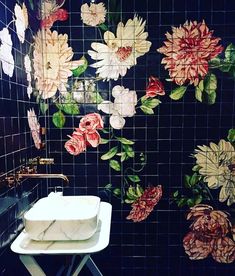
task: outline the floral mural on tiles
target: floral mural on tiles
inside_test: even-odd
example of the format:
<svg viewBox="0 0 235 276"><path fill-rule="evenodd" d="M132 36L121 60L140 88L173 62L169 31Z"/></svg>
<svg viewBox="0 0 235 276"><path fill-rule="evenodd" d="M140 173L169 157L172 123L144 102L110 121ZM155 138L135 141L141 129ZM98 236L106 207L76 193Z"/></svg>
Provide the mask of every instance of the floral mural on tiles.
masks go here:
<svg viewBox="0 0 235 276"><path fill-rule="evenodd" d="M34 37L32 68L29 55L25 57L25 68L28 84L28 96L30 97L33 91L42 113L47 112L49 104L53 105L57 110L52 116L52 123L59 128L66 126L66 117L70 115L82 117L72 133L67 133L68 138L64 146L66 151L77 158L86 151L99 147L102 151L109 144L109 148L99 158L108 165L113 173L118 172L122 177L121 183L118 187L110 183L105 186L105 191L120 199L122 203L129 204L130 214L125 218L134 222L140 222L147 219L161 199L164 192L162 185L148 186L141 175L148 161L145 151L139 154L135 153L136 142L124 137L126 124L137 114L142 112L147 115L152 115L161 103L160 99L167 94L163 80L157 76L149 76L146 87L125 87L121 81L134 66L138 66L138 62L144 55L148 55L152 44L148 36L145 19L137 15L126 20L120 20L116 13L110 12L103 2L80 5L81 23L97 29L100 36L99 42L93 41L88 49L82 53L78 60L74 60L74 53L80 51L69 46L69 36L52 29L54 22L67 20L70 12L63 8L64 0L42 0L39 9L39 16L41 20L41 28ZM235 247L234 243L235 227L229 214L220 210L216 211L208 203L214 200L214 190L220 189L220 194L216 200L229 206L235 203L234 154L235 131L231 128L227 139L222 139L217 143L212 142L208 145L197 146L192 156L196 160L191 175L185 175L183 193L178 190L173 193L173 201L181 208L190 208L185 219L192 221L190 232L186 234L182 243L186 253L192 261L211 257L217 262L230 263L235 260ZM190 85L195 91L195 98L202 103L212 104L216 102L217 79L216 74L219 70L235 77L235 46L231 44L224 48L220 40L204 22L187 21L182 25L172 28L172 32L167 34L163 46L159 46L157 54L164 55L161 62L170 76L165 81L170 81L174 89L168 94L172 100L181 100ZM16 8L16 23L22 19L23 25L17 27L19 39L23 43L27 23L24 5ZM40 149L41 141L37 131L38 124L34 110L28 110L29 122L36 148ZM1 59L4 72L12 76L14 68ZM107 83L109 80L110 88L104 94L98 87L98 82ZM97 109L93 112L85 112L84 104L90 104ZM95 69L95 74L88 76L84 75L90 67ZM128 167L127 161L132 161L137 165ZM139 90L145 90L145 95L139 96ZM107 123L104 119L106 114L110 115ZM6 51L11 52L10 46ZM92 60L88 65L88 58ZM0 40L3 41L0 31ZM9 38L9 32L5 35Z"/></svg>

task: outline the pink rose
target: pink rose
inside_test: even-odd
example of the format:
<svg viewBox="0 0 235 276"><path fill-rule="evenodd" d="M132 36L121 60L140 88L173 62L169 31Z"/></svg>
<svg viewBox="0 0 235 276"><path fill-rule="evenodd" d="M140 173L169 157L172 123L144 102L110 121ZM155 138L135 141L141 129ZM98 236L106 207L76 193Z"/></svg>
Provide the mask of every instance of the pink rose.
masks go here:
<svg viewBox="0 0 235 276"><path fill-rule="evenodd" d="M101 138L99 133L95 130L94 132L91 132L84 134L84 137L87 143L87 145L89 145L93 147L97 147L100 143Z"/></svg>
<svg viewBox="0 0 235 276"><path fill-rule="evenodd" d="M149 83L146 89L146 96L147 98L151 97L151 98L156 96L159 95L165 95L164 87L162 83L159 79L152 76L150 76L149 81Z"/></svg>
<svg viewBox="0 0 235 276"><path fill-rule="evenodd" d="M86 150L86 143L82 132L81 131L77 131L72 134L72 138L71 136L67 136L70 138L65 144L65 149L72 155L78 155L84 151Z"/></svg>
<svg viewBox="0 0 235 276"><path fill-rule="evenodd" d="M96 129L103 129L103 121L100 115L101 114L95 113L85 115L80 121L79 128L82 131L87 132L85 133L95 132Z"/></svg>

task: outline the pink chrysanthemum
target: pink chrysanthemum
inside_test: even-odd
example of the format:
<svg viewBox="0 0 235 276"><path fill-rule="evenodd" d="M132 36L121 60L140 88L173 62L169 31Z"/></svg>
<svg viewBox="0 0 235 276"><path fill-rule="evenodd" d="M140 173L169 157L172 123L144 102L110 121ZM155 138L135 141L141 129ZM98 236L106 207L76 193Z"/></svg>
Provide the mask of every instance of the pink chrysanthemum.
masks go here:
<svg viewBox="0 0 235 276"><path fill-rule="evenodd" d="M131 205L132 209L130 213L127 217L127 219L132 220L135 222L139 222L146 219L153 210L156 204L158 203L162 196L162 187L163 186L159 185L156 187L148 187L140 197Z"/></svg>
<svg viewBox="0 0 235 276"><path fill-rule="evenodd" d="M197 86L200 80L204 78L208 72L208 61L214 58L223 51L223 47L220 45L218 45L220 38L213 37L213 31L210 31L204 21L199 23L196 21L191 22L186 21L184 25L179 27L172 27L172 34L166 33L167 40L163 43L166 44L157 50L157 51L167 56L162 59L162 64L165 64L165 69L169 69L169 74L171 78L176 84L181 85L188 82Z"/></svg>

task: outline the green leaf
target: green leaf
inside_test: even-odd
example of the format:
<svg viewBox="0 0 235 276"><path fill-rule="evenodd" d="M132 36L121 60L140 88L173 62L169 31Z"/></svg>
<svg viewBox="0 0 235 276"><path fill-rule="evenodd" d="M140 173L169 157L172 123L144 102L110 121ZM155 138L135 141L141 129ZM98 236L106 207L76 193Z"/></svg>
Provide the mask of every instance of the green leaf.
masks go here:
<svg viewBox="0 0 235 276"><path fill-rule="evenodd" d="M108 26L106 24L102 23L103 24L99 24L98 26L101 30L106 31L108 30Z"/></svg>
<svg viewBox="0 0 235 276"><path fill-rule="evenodd" d="M202 79L199 83L200 84L196 87L195 92L195 97L198 101L202 102L202 95L204 88L204 83Z"/></svg>
<svg viewBox="0 0 235 276"><path fill-rule="evenodd" d="M178 197L179 193L178 189L177 191L174 192L173 195L174 198Z"/></svg>
<svg viewBox="0 0 235 276"><path fill-rule="evenodd" d="M235 142L235 129L230 129L228 133L228 134L227 138L229 142Z"/></svg>
<svg viewBox="0 0 235 276"><path fill-rule="evenodd" d="M187 198L182 197L182 199L181 197L178 201L177 199L177 203L178 207L182 207L187 204Z"/></svg>
<svg viewBox="0 0 235 276"><path fill-rule="evenodd" d="M109 132L109 131L105 129L103 129L99 130L105 134L108 134Z"/></svg>
<svg viewBox="0 0 235 276"><path fill-rule="evenodd" d="M154 114L153 108L152 110L151 108L144 106L146 105L141 105L140 108L145 114Z"/></svg>
<svg viewBox="0 0 235 276"><path fill-rule="evenodd" d="M189 175L185 175L184 178L184 183L186 188L190 188L191 186L190 181L191 177Z"/></svg>
<svg viewBox="0 0 235 276"><path fill-rule="evenodd" d="M108 184L103 188L109 190L112 188L112 184Z"/></svg>
<svg viewBox="0 0 235 276"><path fill-rule="evenodd" d="M216 91L213 91L212 93L208 95L207 102L210 106L211 105L215 103L216 99Z"/></svg>
<svg viewBox="0 0 235 276"><path fill-rule="evenodd" d="M142 196L143 192L144 194L144 190L138 183L136 186L136 193L138 197Z"/></svg>
<svg viewBox="0 0 235 276"><path fill-rule="evenodd" d="M219 57L215 57L217 58L214 58L209 61L209 65L213 67L214 68L219 68L220 67L221 59Z"/></svg>
<svg viewBox="0 0 235 276"><path fill-rule="evenodd" d="M116 146L112 148L107 152L107 153L101 156L102 161L103 160L107 160L110 159L115 156L118 150L118 147Z"/></svg>
<svg viewBox="0 0 235 276"><path fill-rule="evenodd" d="M31 10L34 10L34 5L33 0L29 0L29 2Z"/></svg>
<svg viewBox="0 0 235 276"><path fill-rule="evenodd" d="M121 195L121 191L120 188L116 188L113 190L113 194L117 195L115 196L120 196Z"/></svg>
<svg viewBox="0 0 235 276"><path fill-rule="evenodd" d="M88 66L88 63L86 58L85 57L84 55L80 60L83 60L84 62L84 64L79 66L75 69L71 70L73 74L74 77L78 77L83 73L85 72Z"/></svg>
<svg viewBox="0 0 235 276"><path fill-rule="evenodd" d="M71 115L76 115L80 114L79 106L78 105L76 101L72 98L72 94L71 93L67 93L65 97L61 103L57 103L56 106L65 113Z"/></svg>
<svg viewBox="0 0 235 276"><path fill-rule="evenodd" d="M222 72L229 72L230 71L232 67L232 63L230 61L222 60L221 64L219 68Z"/></svg>
<svg viewBox="0 0 235 276"><path fill-rule="evenodd" d="M107 139L101 138L100 144L105 144L109 143L109 139Z"/></svg>
<svg viewBox="0 0 235 276"><path fill-rule="evenodd" d="M225 58L226 60L232 62L230 63L235 63L235 45L233 45L232 43L228 45L225 51Z"/></svg>
<svg viewBox="0 0 235 276"><path fill-rule="evenodd" d="M122 143L122 144L129 145L133 145L134 143L134 142L123 137L116 137L118 141Z"/></svg>
<svg viewBox="0 0 235 276"><path fill-rule="evenodd" d="M187 200L187 204L189 207L193 207L195 204L194 200L190 198L188 199Z"/></svg>
<svg viewBox="0 0 235 276"><path fill-rule="evenodd" d="M203 199L204 198L200 195L198 195L194 200L194 204L196 205L201 203Z"/></svg>
<svg viewBox="0 0 235 276"><path fill-rule="evenodd" d="M185 86L180 86L176 88L171 92L170 97L170 98L174 100L178 100L182 98L184 95L187 89L187 87Z"/></svg>
<svg viewBox="0 0 235 276"><path fill-rule="evenodd" d="M129 204L133 204L131 203L135 202L135 200L125 199L125 203Z"/></svg>
<svg viewBox="0 0 235 276"><path fill-rule="evenodd" d="M49 105L48 104L44 102L40 102L40 109L43 115L44 114L45 114L49 107Z"/></svg>
<svg viewBox="0 0 235 276"><path fill-rule="evenodd" d="M160 104L161 102L160 100L152 98L146 98L144 95L142 98L141 96L141 101L143 106L150 108L154 108Z"/></svg>
<svg viewBox="0 0 235 276"><path fill-rule="evenodd" d="M130 145L127 145L123 144L123 148L126 153L129 157L134 158L135 154L134 150L133 149Z"/></svg>
<svg viewBox="0 0 235 276"><path fill-rule="evenodd" d="M128 159L128 157L126 153L124 152L121 153L121 157L120 161L123 162L127 159Z"/></svg>
<svg viewBox="0 0 235 276"><path fill-rule="evenodd" d="M204 90L208 95L209 93L209 95L214 93L217 88L217 79L215 75L211 73L207 74L204 80Z"/></svg>
<svg viewBox="0 0 235 276"><path fill-rule="evenodd" d="M58 128L62 128L64 125L66 120L64 115L61 111L57 111L59 112L54 113L52 117L53 124Z"/></svg>
<svg viewBox="0 0 235 276"><path fill-rule="evenodd" d="M134 200L138 199L139 196L137 195L136 190L133 186L130 186L126 192L126 195L128 199Z"/></svg>
<svg viewBox="0 0 235 276"><path fill-rule="evenodd" d="M189 181L191 186L193 186L197 184L200 178L200 176L196 173L194 173L191 177Z"/></svg>
<svg viewBox="0 0 235 276"><path fill-rule="evenodd" d="M121 167L118 161L114 160L110 160L109 162L109 166L116 171L120 171L121 169Z"/></svg>
<svg viewBox="0 0 235 276"><path fill-rule="evenodd" d="M128 175L129 180L135 183L138 182L140 182L141 181L138 175Z"/></svg>
<svg viewBox="0 0 235 276"><path fill-rule="evenodd" d="M198 172L200 168L200 166L198 165L194 165L192 169L192 171Z"/></svg>

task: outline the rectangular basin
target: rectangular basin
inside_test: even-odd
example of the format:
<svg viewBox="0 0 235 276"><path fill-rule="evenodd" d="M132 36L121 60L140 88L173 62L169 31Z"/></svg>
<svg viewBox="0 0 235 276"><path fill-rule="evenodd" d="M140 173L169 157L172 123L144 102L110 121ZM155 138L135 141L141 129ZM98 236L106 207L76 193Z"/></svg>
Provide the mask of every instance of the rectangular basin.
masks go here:
<svg viewBox="0 0 235 276"><path fill-rule="evenodd" d="M43 198L36 202L34 205L24 216L25 229L31 239L39 241L47 241L70 240L85 240L90 238L96 231L98 224L98 218L100 203L100 198L95 196L53 196Z"/></svg>

